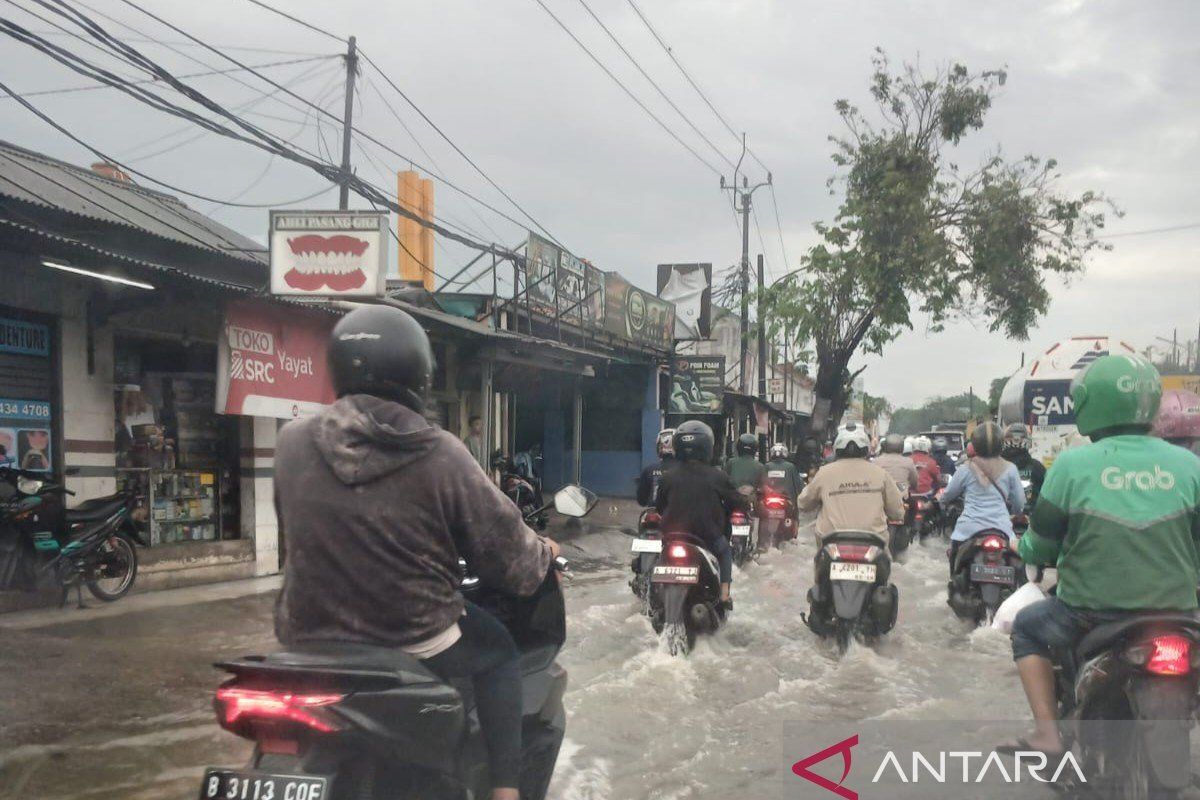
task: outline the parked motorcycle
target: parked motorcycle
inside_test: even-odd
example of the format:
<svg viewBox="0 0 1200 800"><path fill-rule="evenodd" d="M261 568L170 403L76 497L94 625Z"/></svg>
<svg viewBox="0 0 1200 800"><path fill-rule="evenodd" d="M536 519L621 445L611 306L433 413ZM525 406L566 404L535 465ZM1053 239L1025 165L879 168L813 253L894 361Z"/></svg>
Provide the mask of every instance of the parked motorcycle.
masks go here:
<svg viewBox="0 0 1200 800"><path fill-rule="evenodd" d="M761 531L761 524L757 526L753 525L751 517L745 512L736 509L730 514L731 548L733 555L733 563L740 568L750 561L758 548L759 540L757 533Z"/></svg>
<svg viewBox="0 0 1200 800"><path fill-rule="evenodd" d="M837 531L825 537L818 561L818 581L808 592L809 611L801 616L811 630L819 636L834 639L840 652L845 652L852 638L860 637L869 642L894 628L898 611L898 589L889 583L891 562L886 544L878 534L866 531Z"/></svg>
<svg viewBox="0 0 1200 800"><path fill-rule="evenodd" d="M796 511L794 503L785 495L766 489L758 505L759 513L759 551L765 551L773 547L780 548L784 541L795 539L797 534Z"/></svg>
<svg viewBox="0 0 1200 800"><path fill-rule="evenodd" d="M549 519L545 509L541 488L538 482L516 470L512 461L497 450L493 455L493 468L499 472L500 488L514 503L525 517L529 525L539 531L545 530Z"/></svg>
<svg viewBox="0 0 1200 800"><path fill-rule="evenodd" d="M1026 582L1026 573L1022 559L1010 549L1007 535L997 530L986 530L959 544L948 587L948 603L958 617L977 623L990 623L1000 605L1018 588Z"/></svg>
<svg viewBox="0 0 1200 800"><path fill-rule="evenodd" d="M1191 785L1190 731L1195 722L1200 661L1200 618L1193 611L1137 615L1092 629L1071 652L1056 654L1056 692L1068 740L1073 740L1082 757L1081 763L1089 784L1101 789L1102 796L1162 800L1177 798Z"/></svg>
<svg viewBox="0 0 1200 800"><path fill-rule="evenodd" d="M715 556L706 549L700 540L687 534L664 534L662 555L652 571L649 599L651 625L657 634L666 637L669 652L673 655L685 655L693 649L698 634L715 632L725 620L725 612L720 602L719 566Z"/></svg>
<svg viewBox="0 0 1200 800"><path fill-rule="evenodd" d="M251 759L243 768L207 768L201 784L200 797L293 800L377 800L418 797L433 800L463 800L490 796L486 751L470 692L457 682L445 683L416 658L394 648L327 642L265 656L251 656L215 665L234 676L216 691L215 708L220 726L255 743ZM467 572L461 585L464 596L491 612L509 629L521 652L523 709L521 798L544 800L565 730L564 693L568 675L555 661L565 639L565 608L562 590L552 570L533 597L519 598L489 590ZM578 486L567 486L556 494L553 506L564 515L580 517L592 511L597 496ZM554 569L565 570L565 560L559 559Z"/></svg>
<svg viewBox="0 0 1200 800"><path fill-rule="evenodd" d="M632 576L629 583L631 589L638 598L645 600L648 594L651 573L662 549L662 544L659 527L662 518L654 508L643 509L639 519L637 536L631 544L632 559L631 564Z"/></svg>
<svg viewBox="0 0 1200 800"><path fill-rule="evenodd" d="M47 578L60 588L60 607L65 604L72 588L76 590L78 607L84 607L81 588L86 585L90 593L99 600L112 603L130 591L136 578L138 561L135 545L145 545L132 519L138 500L132 487L122 493L89 500L72 509L64 509L61 496L74 494L44 472L28 471L0 464L0 590L36 591Z"/></svg>

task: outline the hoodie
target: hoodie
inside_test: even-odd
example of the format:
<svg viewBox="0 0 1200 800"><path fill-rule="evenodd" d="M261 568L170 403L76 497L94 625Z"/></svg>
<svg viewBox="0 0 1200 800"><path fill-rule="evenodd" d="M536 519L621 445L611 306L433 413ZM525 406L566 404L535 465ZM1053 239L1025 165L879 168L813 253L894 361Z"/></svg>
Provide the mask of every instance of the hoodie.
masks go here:
<svg viewBox="0 0 1200 800"><path fill-rule="evenodd" d="M518 509L489 479L463 443L449 433L431 426L421 415L400 404L365 395L349 395L314 416L290 423L281 430L276 452L275 499L281 537L286 546L283 587L276 603L275 627L278 640L289 646L308 641L343 641L401 647L427 641L453 627L463 613L458 560L461 554L486 586L518 595L532 594L546 577L552 559L549 545L525 525Z"/></svg>

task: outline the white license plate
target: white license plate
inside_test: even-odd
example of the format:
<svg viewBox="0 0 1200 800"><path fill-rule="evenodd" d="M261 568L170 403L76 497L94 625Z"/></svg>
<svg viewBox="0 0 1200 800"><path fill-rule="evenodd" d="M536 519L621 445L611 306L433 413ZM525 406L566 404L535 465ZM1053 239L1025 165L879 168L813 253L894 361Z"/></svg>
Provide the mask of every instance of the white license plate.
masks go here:
<svg viewBox="0 0 1200 800"><path fill-rule="evenodd" d="M766 515L768 519L781 519L785 518L785 509L768 509Z"/></svg>
<svg viewBox="0 0 1200 800"><path fill-rule="evenodd" d="M681 566L659 565L654 568L651 580L655 583L694 584L699 583L699 567L693 566Z"/></svg>
<svg viewBox="0 0 1200 800"><path fill-rule="evenodd" d="M736 537L746 537L750 536L751 529L749 525L736 525L732 527L732 535Z"/></svg>
<svg viewBox="0 0 1200 800"><path fill-rule="evenodd" d="M871 564L848 562L833 562L830 566L830 580L844 580L873 583L876 579L877 565Z"/></svg>
<svg viewBox="0 0 1200 800"><path fill-rule="evenodd" d="M631 546L632 552L639 553L662 553L662 541L655 539L634 539Z"/></svg>
<svg viewBox="0 0 1200 800"><path fill-rule="evenodd" d="M205 773L199 794L200 800L248 800L272 798L276 800L327 800L327 780L323 777L278 775L242 770L232 770L209 768Z"/></svg>

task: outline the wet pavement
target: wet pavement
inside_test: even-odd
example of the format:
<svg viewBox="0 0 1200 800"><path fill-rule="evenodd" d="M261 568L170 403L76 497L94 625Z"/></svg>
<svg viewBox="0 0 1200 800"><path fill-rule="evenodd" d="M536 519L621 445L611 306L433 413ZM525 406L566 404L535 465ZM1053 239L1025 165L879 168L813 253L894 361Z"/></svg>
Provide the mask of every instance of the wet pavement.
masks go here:
<svg viewBox="0 0 1200 800"><path fill-rule="evenodd" d="M701 642L689 658L672 658L663 651L626 585L629 539L616 530L625 510L597 509L604 516L573 538L567 548L579 571L568 593L570 640L560 659L570 673L568 736L550 796L564 800L626 798L779 797L783 723L800 720L1021 718L1026 714L1005 636L958 622L945 604L944 544L916 547L892 574L902 593L898 628L872 649L855 644L844 658L814 637L802 622L814 548L809 536L740 570L735 578L736 610L725 629ZM215 660L273 648L271 617L274 594L269 583L207 588L187 603L131 597L127 609L50 613L28 627L0 618L0 798L117 798L155 800L194 797L204 765L244 763L249 745L219 729L212 718L211 695L221 675L209 666Z"/></svg>

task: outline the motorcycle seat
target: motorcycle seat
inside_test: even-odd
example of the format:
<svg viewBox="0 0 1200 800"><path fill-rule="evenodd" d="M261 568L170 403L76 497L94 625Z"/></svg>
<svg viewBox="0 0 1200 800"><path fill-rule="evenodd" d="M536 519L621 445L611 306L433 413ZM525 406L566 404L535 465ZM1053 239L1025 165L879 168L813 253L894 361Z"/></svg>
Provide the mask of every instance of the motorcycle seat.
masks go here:
<svg viewBox="0 0 1200 800"><path fill-rule="evenodd" d="M428 683L443 683L441 679L413 656L398 649L361 644L337 642L312 642L302 644L288 650L269 654L248 656L233 661L219 662L216 666L237 675L259 674L289 675L299 677L309 675L333 676L353 680L385 679L405 684Z"/></svg>
<svg viewBox="0 0 1200 800"><path fill-rule="evenodd" d="M122 495L114 495L86 500L77 506L66 511L66 519L69 524L95 522L103 520L120 510L126 503L126 498Z"/></svg>
<svg viewBox="0 0 1200 800"><path fill-rule="evenodd" d="M1165 628L1184 628L1192 633L1193 638L1200 639L1200 612L1168 612L1160 613L1134 614L1124 619L1098 626L1087 633L1075 647L1077 661L1081 662L1094 656L1109 648L1112 644L1129 636L1132 632Z"/></svg>

